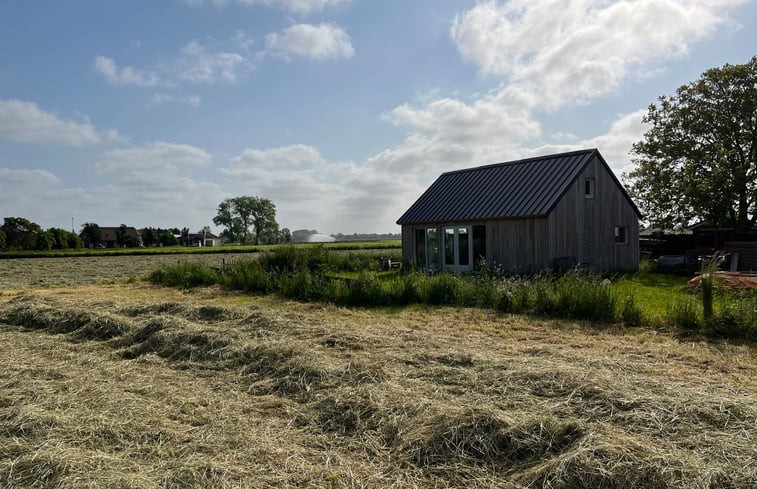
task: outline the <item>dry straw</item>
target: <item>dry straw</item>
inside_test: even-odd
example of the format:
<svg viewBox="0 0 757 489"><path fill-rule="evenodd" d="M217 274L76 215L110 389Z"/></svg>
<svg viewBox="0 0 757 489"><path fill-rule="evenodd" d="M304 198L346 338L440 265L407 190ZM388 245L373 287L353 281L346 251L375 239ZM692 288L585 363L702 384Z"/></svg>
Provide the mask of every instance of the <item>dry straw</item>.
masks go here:
<svg viewBox="0 0 757 489"><path fill-rule="evenodd" d="M187 294L137 285L48 291L0 299L0 454L0 487L163 487L167 488L246 487L420 488L425 487L669 488L751 488L757 486L757 355L752 347L682 342L650 332L591 331L576 323L542 322L477 310L411 308L399 311L360 311L227 294L211 289Z"/></svg>

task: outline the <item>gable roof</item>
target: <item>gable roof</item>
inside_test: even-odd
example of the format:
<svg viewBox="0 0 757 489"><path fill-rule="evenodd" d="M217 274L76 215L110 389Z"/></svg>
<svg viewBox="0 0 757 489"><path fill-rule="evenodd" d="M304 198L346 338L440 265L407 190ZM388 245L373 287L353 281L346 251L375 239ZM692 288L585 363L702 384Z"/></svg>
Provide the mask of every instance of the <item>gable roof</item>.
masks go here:
<svg viewBox="0 0 757 489"><path fill-rule="evenodd" d="M585 168L596 156L604 166L638 215L638 210L597 149L578 151L542 156L443 173L398 220L396 224L406 224L512 218L539 217L548 215Z"/></svg>

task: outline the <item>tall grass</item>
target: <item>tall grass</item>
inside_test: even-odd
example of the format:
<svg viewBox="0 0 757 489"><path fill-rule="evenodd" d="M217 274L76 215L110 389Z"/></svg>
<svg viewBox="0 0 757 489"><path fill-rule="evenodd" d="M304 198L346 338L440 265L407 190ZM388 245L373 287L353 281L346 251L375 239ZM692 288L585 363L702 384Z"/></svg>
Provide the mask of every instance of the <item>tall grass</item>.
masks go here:
<svg viewBox="0 0 757 489"><path fill-rule="evenodd" d="M165 266L155 271L150 277L151 282L165 285L187 287L216 284L228 289L259 293L274 293L299 300L324 302L337 305L371 307L398 306L417 304L466 306L487 308L509 313L590 321L596 323L620 323L632 327L647 324L662 325L690 334L753 340L757 338L757 294L718 293L718 306L710 318L703 317L701 305L694 295L680 292L665 298L668 302L662 319L649 315L635 296L623 287L616 290L598 274L573 272L557 277L547 274L526 278L505 276L489 270L477 275L463 275L444 273L430 275L418 270L409 270L398 273L380 273L378 255L367 253L334 254L322 247L299 248L293 247L280 247L263 254L257 260L243 261L224 270L215 270L202 264L185 264Z"/></svg>

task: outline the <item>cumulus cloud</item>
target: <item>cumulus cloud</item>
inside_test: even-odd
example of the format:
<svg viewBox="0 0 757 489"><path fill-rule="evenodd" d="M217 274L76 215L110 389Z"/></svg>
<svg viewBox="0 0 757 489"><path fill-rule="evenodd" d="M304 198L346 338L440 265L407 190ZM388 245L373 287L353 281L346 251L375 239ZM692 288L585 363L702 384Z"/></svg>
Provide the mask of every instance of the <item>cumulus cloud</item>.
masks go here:
<svg viewBox="0 0 757 489"><path fill-rule="evenodd" d="M179 79L185 81L193 83L211 83L221 82L233 84L237 82L240 76L252 68L252 61L242 54L237 52L211 51L198 41L194 40L185 45L181 51L181 55L177 63L177 74Z"/></svg>
<svg viewBox="0 0 757 489"><path fill-rule="evenodd" d="M478 65L482 73L506 78L512 86L533 97L533 104L552 110L568 103L587 101L616 89L629 74L637 70L648 72L657 62L686 55L691 44L712 35L718 26L728 22L727 9L746 0L630 0L619 2L603 0L549 0L537 2L518 0L503 2L488 0L479 2L471 9L458 15L452 23L451 34L461 54Z"/></svg>
<svg viewBox="0 0 757 489"><path fill-rule="evenodd" d="M640 110L618 117L611 125L607 133L567 144L548 144L526 150L525 156L532 155L541 155L590 148L598 148L609 165L615 172L617 176L632 169L632 165L629 154L633 144L641 140L645 132L649 129L648 125L642 123L642 117L647 114L647 110Z"/></svg>
<svg viewBox="0 0 757 489"><path fill-rule="evenodd" d="M188 105L191 107L198 107L202 101L201 97L194 95L184 97L163 93L154 93L145 108L151 109L168 104L183 104Z"/></svg>
<svg viewBox="0 0 757 489"><path fill-rule="evenodd" d="M254 67L253 55L248 51L252 43L241 30L231 40L236 50L216 50L194 39L184 45L175 59L169 62L163 63L150 70L130 67L119 68L115 60L104 56L97 56L93 63L94 69L110 83L120 85L132 85L146 87L160 86L165 87L175 87L182 83L199 84L211 84L220 83L235 84ZM191 105L195 97L183 100ZM159 103L169 100L164 97Z"/></svg>
<svg viewBox="0 0 757 489"><path fill-rule="evenodd" d="M107 151L94 166L98 172L117 172L123 174L141 175L150 181L160 175L174 175L193 167L209 165L212 160L212 155L203 149L185 144L178 144L160 141L156 141L145 145L111 150Z"/></svg>
<svg viewBox="0 0 757 489"><path fill-rule="evenodd" d="M296 24L276 33L271 33L266 36L266 50L271 53L287 59L291 56L298 56L321 60L327 59L350 58L355 54L350 38L342 28L333 24L321 24L317 25L305 24Z"/></svg>
<svg viewBox="0 0 757 489"><path fill-rule="evenodd" d="M232 167L239 170L244 169L273 167L271 168L290 168L305 163L322 163L324 160L319 151L315 148L311 146L300 144L264 149L245 149L240 156L231 159Z"/></svg>
<svg viewBox="0 0 757 489"><path fill-rule="evenodd" d="M155 86L161 83L161 79L155 72L144 70L139 70L129 66L124 67L120 69L114 59L104 56L96 56L93 65L94 70L99 73L110 83L120 85L133 85L149 87Z"/></svg>
<svg viewBox="0 0 757 489"><path fill-rule="evenodd" d="M200 6L206 4L211 4L218 8L222 8L230 4L249 5L247 6L258 5L262 5L279 8L289 12L304 15L321 10L328 7L345 3L350 0L185 0L186 3L195 6Z"/></svg>
<svg viewBox="0 0 757 489"><path fill-rule="evenodd" d="M60 119L57 115L43 110L35 103L13 99L8 100L0 100L0 137L14 141L29 143L41 143L60 144L68 146L80 146L118 141L123 141L123 137L115 130L99 130L87 120L77 121Z"/></svg>

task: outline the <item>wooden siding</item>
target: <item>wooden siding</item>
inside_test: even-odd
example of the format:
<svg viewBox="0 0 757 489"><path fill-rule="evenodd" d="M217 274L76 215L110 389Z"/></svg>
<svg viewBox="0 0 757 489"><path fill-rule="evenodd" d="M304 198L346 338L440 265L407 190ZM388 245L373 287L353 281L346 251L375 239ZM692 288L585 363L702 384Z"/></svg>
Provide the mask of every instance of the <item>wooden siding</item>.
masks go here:
<svg viewBox="0 0 757 489"><path fill-rule="evenodd" d="M523 218L519 219L500 220L487 222L487 262L499 265L504 270L513 273L534 273L548 267L550 259L548 245L548 227L546 218Z"/></svg>
<svg viewBox="0 0 757 489"><path fill-rule="evenodd" d="M402 242L402 259L405 267L410 265L415 262L414 231L413 233L414 226L410 225L403 225L401 230Z"/></svg>
<svg viewBox="0 0 757 489"><path fill-rule="evenodd" d="M615 269L634 270L638 268L639 260L639 233L638 218L634 210L604 166L595 158L569 189L548 217L549 237L549 255L553 258L572 256L578 261L598 270L611 270ZM616 244L614 240L614 226L627 227L627 244ZM584 195L585 178L594 178L594 198L587 199Z"/></svg>

